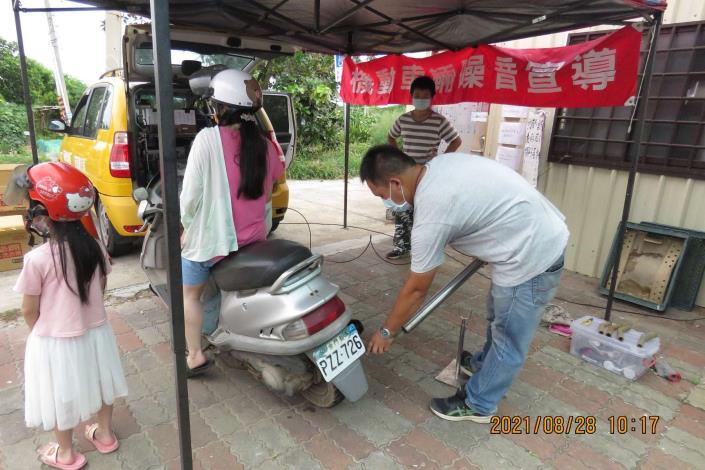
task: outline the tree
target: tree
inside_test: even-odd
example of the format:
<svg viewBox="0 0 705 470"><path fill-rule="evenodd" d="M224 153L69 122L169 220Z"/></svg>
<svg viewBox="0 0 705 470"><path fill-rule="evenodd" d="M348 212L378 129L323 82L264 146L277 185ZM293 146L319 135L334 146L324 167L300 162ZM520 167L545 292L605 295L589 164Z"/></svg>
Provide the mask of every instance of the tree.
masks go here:
<svg viewBox="0 0 705 470"><path fill-rule="evenodd" d="M0 96L6 101L12 103L24 103L17 43L8 41L0 38ZM52 71L31 58L27 58L27 69L33 105L45 105L52 106L57 105L57 96L56 87ZM80 81L65 74L65 81L72 106L77 102L86 86Z"/></svg>
<svg viewBox="0 0 705 470"><path fill-rule="evenodd" d="M334 69L334 60L332 56L297 51L293 56L281 56L258 64L253 71L254 76L264 89L290 93L293 99L298 123L298 133L302 145L320 145L324 147L332 147L338 144L342 121L342 114L335 100L336 85Z"/></svg>

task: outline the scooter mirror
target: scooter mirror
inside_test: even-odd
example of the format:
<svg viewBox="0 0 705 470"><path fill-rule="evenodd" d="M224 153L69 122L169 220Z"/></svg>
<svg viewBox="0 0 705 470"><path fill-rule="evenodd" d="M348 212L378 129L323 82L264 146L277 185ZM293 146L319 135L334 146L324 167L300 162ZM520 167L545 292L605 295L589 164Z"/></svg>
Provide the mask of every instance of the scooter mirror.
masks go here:
<svg viewBox="0 0 705 470"><path fill-rule="evenodd" d="M147 200L141 200L138 207L138 216L144 223L145 221L145 212L147 211L148 207L149 204Z"/></svg>
<svg viewBox="0 0 705 470"><path fill-rule="evenodd" d="M147 201L149 196L148 191L143 187L137 187L133 192L133 198L138 202Z"/></svg>

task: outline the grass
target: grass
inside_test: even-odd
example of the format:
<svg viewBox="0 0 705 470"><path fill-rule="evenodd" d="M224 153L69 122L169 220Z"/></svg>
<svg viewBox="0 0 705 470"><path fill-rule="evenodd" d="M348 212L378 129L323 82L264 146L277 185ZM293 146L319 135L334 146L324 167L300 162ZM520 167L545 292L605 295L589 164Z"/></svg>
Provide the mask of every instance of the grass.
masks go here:
<svg viewBox="0 0 705 470"><path fill-rule="evenodd" d="M32 157L30 153L22 153L18 154L14 153L0 153L0 164L12 164L16 163L21 164L32 164Z"/></svg>
<svg viewBox="0 0 705 470"><path fill-rule="evenodd" d="M342 179L344 176L344 143L333 149L323 149L319 147L315 147L299 148L291 165L287 171L287 178L294 179ZM367 143L351 143L350 152L349 170L351 176L357 176L362 157L369 146Z"/></svg>
<svg viewBox="0 0 705 470"><path fill-rule="evenodd" d="M298 148L293 162L287 172L287 177L293 179L342 179L344 175L344 138L341 134L339 145L331 149L322 148L317 146L303 147ZM351 176L357 176L362 157L369 147L379 144L387 143L387 135L394 122L404 111L404 106L392 106L384 108L367 108L370 120L369 137L366 142L351 142L350 153L349 171Z"/></svg>

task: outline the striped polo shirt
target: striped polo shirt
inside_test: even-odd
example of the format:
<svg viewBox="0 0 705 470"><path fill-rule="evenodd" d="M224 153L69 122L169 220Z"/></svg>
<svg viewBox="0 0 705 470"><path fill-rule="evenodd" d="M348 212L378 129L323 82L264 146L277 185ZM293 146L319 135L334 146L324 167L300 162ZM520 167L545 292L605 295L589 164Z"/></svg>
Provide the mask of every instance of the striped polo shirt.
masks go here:
<svg viewBox="0 0 705 470"><path fill-rule="evenodd" d="M394 139L403 138L403 150L418 163L424 163L437 154L441 139L448 143L458 137L458 133L444 116L438 113L434 112L425 120L421 122L415 121L411 111L400 116L395 122L388 135Z"/></svg>

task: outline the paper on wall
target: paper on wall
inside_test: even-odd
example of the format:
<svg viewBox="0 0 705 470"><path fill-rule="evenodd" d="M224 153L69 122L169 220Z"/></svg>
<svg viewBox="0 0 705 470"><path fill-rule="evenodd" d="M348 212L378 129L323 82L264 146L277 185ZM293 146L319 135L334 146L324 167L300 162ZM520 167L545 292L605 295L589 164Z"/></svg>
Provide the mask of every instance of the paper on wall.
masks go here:
<svg viewBox="0 0 705 470"><path fill-rule="evenodd" d="M529 114L526 129L526 141L523 152L522 176L531 184L535 187L537 186L539 166L540 162L540 153L545 122L546 114L542 109L537 111L533 111Z"/></svg>
<svg viewBox="0 0 705 470"><path fill-rule="evenodd" d="M526 118L529 113L529 107L510 105L502 105L502 116L505 118Z"/></svg>
<svg viewBox="0 0 705 470"><path fill-rule="evenodd" d="M472 112L470 120L473 122L487 122L488 118L488 112Z"/></svg>
<svg viewBox="0 0 705 470"><path fill-rule="evenodd" d="M498 143L508 145L523 145L525 136L525 124L517 122L502 122L500 126Z"/></svg>
<svg viewBox="0 0 705 470"><path fill-rule="evenodd" d="M521 162L522 152L520 148L508 147L500 145L497 149L496 158L497 161L511 168L518 172L521 166Z"/></svg>
<svg viewBox="0 0 705 470"><path fill-rule="evenodd" d="M176 109L178 110L174 110L174 124L178 126L179 125L187 125L196 126L195 111L187 112L181 109Z"/></svg>

